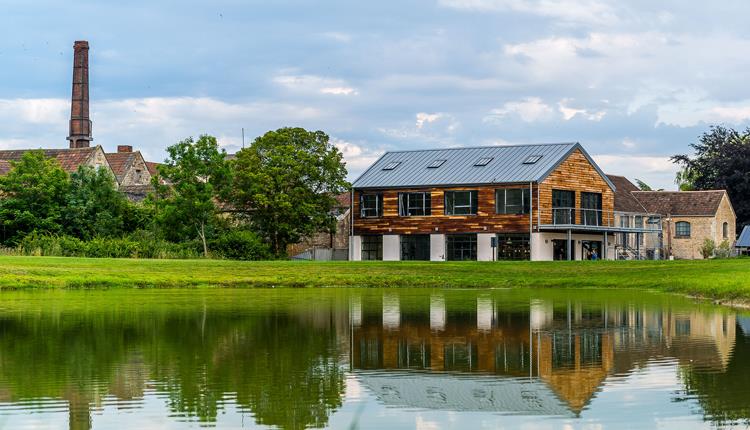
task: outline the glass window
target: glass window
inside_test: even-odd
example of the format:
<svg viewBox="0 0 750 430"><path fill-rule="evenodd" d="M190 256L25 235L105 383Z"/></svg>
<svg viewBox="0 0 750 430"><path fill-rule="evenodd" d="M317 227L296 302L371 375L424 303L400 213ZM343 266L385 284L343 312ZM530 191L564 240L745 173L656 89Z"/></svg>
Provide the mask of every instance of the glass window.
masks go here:
<svg viewBox="0 0 750 430"><path fill-rule="evenodd" d="M722 226L722 231L723 239L727 239L728 237L728 223L726 222L724 222Z"/></svg>
<svg viewBox="0 0 750 430"><path fill-rule="evenodd" d="M444 366L444 370L449 371L475 371L478 364L478 349L476 344L470 342L468 343L450 343L445 345L443 350Z"/></svg>
<svg viewBox="0 0 750 430"><path fill-rule="evenodd" d="M495 194L496 198L496 212L499 214L528 214L530 205L530 194L529 189L498 189Z"/></svg>
<svg viewBox="0 0 750 430"><path fill-rule="evenodd" d="M631 223L631 217L627 215L621 215L620 218L620 227L629 228L631 228L630 221ZM627 246L629 246L629 234L627 233L621 233L620 236L620 245Z"/></svg>
<svg viewBox="0 0 750 430"><path fill-rule="evenodd" d="M553 190L552 192L553 224L573 224L575 221L574 213L575 209L575 194L573 191L563 190Z"/></svg>
<svg viewBox="0 0 750 430"><path fill-rule="evenodd" d="M394 162L390 162L384 166L382 170L393 170L401 164L401 162L400 161L396 161Z"/></svg>
<svg viewBox="0 0 750 430"><path fill-rule="evenodd" d="M445 159L437 159L433 161L428 166L428 168L438 168L442 166L446 161Z"/></svg>
<svg viewBox="0 0 750 430"><path fill-rule="evenodd" d="M426 235L403 235L400 237L401 245L401 260L419 260L430 261L430 236L425 234Z"/></svg>
<svg viewBox="0 0 750 430"><path fill-rule="evenodd" d="M477 213L478 201L478 193L475 189L470 191L445 191L445 215L474 215Z"/></svg>
<svg viewBox="0 0 750 430"><path fill-rule="evenodd" d="M690 237L691 233L691 226L689 222L682 221L675 223L675 236L678 237Z"/></svg>
<svg viewBox="0 0 750 430"><path fill-rule="evenodd" d="M361 260L382 260L382 251L383 243L382 236L372 235L374 236L362 236L361 241Z"/></svg>
<svg viewBox="0 0 750 430"><path fill-rule="evenodd" d="M532 155L528 157L523 161L523 164L534 164L538 162L542 157L541 155Z"/></svg>
<svg viewBox="0 0 750 430"><path fill-rule="evenodd" d="M427 216L431 214L431 194L427 192L422 192L418 193L399 193L399 216Z"/></svg>
<svg viewBox="0 0 750 430"><path fill-rule="evenodd" d="M602 225L602 197L601 193L581 192L581 224L598 226Z"/></svg>
<svg viewBox="0 0 750 430"><path fill-rule="evenodd" d="M447 259L451 261L477 260L477 238L476 234L456 234L446 236Z"/></svg>
<svg viewBox="0 0 750 430"><path fill-rule="evenodd" d="M474 165L475 166L485 166L489 164L493 159L493 157L482 157L484 158L480 158Z"/></svg>
<svg viewBox="0 0 750 430"><path fill-rule="evenodd" d="M370 217L378 217L382 215L382 194L361 194L360 199L361 217L365 218Z"/></svg>
<svg viewBox="0 0 750 430"><path fill-rule="evenodd" d="M529 235L521 233L510 233L506 234L497 234L497 260L530 260L530 252Z"/></svg>

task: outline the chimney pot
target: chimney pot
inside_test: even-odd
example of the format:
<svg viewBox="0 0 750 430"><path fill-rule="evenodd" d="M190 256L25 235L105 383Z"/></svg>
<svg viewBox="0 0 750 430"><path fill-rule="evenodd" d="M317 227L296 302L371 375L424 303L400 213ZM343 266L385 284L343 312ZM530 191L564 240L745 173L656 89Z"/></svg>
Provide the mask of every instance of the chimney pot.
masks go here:
<svg viewBox="0 0 750 430"><path fill-rule="evenodd" d="M117 148L117 152L120 153L128 153L133 152L133 147L130 145L118 145Z"/></svg>

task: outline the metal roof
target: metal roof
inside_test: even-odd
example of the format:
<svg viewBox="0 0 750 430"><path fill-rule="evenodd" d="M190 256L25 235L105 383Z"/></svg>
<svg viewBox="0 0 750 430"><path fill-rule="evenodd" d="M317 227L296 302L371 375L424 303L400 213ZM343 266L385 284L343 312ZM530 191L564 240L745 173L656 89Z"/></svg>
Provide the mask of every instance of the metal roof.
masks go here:
<svg viewBox="0 0 750 430"><path fill-rule="evenodd" d="M543 144L442 149L387 152L363 173L353 184L353 188L393 188L437 186L540 182L576 149L580 149L614 191L615 187L579 143L557 143L555 144ZM492 159L486 166L476 166L477 161L484 158ZM428 168L437 160L446 160L439 168ZM533 156L542 156L536 163L528 163L528 159ZM400 162L398 166L391 170L384 170L384 167Z"/></svg>
<svg viewBox="0 0 750 430"><path fill-rule="evenodd" d="M742 231L737 241L735 246L738 247L750 247L750 226L745 226Z"/></svg>

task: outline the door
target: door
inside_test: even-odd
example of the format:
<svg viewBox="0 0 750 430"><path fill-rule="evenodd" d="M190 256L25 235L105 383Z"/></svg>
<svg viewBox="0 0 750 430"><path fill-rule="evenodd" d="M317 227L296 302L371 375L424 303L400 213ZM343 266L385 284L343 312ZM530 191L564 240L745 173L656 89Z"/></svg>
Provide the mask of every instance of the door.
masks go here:
<svg viewBox="0 0 750 430"><path fill-rule="evenodd" d="M601 259L602 255L602 241L582 241L583 259L588 260L597 260Z"/></svg>
<svg viewBox="0 0 750 430"><path fill-rule="evenodd" d="M567 260L567 247L568 241L561 239L553 239L553 260ZM571 242L572 247L571 252L571 260L575 260L575 242L573 239Z"/></svg>

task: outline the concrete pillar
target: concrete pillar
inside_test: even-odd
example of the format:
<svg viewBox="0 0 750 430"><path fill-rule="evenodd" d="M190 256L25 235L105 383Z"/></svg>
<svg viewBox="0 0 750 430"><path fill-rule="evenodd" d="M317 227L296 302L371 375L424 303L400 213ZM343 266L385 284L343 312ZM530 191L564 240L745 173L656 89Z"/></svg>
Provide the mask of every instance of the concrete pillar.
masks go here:
<svg viewBox="0 0 750 430"><path fill-rule="evenodd" d="M430 234L430 261L446 261L446 251L445 247L446 243L445 234Z"/></svg>
<svg viewBox="0 0 750 430"><path fill-rule="evenodd" d="M361 261L361 235L349 236L349 261Z"/></svg>
<svg viewBox="0 0 750 430"><path fill-rule="evenodd" d="M383 261L400 261L400 239L399 235L383 235Z"/></svg>
<svg viewBox="0 0 750 430"><path fill-rule="evenodd" d="M573 243L572 238L572 234L571 230L568 230L567 233L567 249L566 247L567 259L568 261L572 260Z"/></svg>
<svg viewBox="0 0 750 430"><path fill-rule="evenodd" d="M443 331L445 328L446 320L445 297L441 294L434 294L430 296L430 329L434 331Z"/></svg>
<svg viewBox="0 0 750 430"><path fill-rule="evenodd" d="M488 297L477 297L477 329L480 331L490 331L492 327L493 315L493 305L492 300Z"/></svg>
<svg viewBox="0 0 750 430"><path fill-rule="evenodd" d="M399 295L392 293L384 293L382 301L382 316L383 328L388 329L398 329L400 325L400 304Z"/></svg>
<svg viewBox="0 0 750 430"><path fill-rule="evenodd" d="M491 246L491 238L496 235L492 233L481 233L477 235L477 261L493 261L493 252L494 250Z"/></svg>

